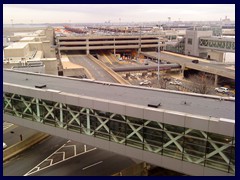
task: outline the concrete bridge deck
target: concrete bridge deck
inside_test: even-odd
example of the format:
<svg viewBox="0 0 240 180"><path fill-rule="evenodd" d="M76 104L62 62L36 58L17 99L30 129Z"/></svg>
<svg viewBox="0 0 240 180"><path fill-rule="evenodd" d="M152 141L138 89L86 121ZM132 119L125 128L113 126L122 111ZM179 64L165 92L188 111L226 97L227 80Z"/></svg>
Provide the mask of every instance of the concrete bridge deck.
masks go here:
<svg viewBox="0 0 240 180"><path fill-rule="evenodd" d="M160 56L160 58L161 60L173 63L177 63L184 67L201 71L217 75L224 77L230 78L231 79L235 79L235 68L230 68L233 66L232 65L221 63L219 63L208 61L207 60L196 57L191 57L174 53L163 51L161 51ZM156 52L140 52L145 56L151 58L158 59L158 53ZM198 64L192 63L192 59L193 60L198 58L199 62Z"/></svg>

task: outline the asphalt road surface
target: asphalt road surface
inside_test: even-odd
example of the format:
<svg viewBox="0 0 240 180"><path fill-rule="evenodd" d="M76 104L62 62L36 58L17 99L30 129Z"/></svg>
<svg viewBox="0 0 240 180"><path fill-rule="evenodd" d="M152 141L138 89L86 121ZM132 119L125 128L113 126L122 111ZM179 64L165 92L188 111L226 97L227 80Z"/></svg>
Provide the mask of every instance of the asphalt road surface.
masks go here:
<svg viewBox="0 0 240 180"><path fill-rule="evenodd" d="M129 158L122 156L106 151L102 150L80 143L53 136L51 136L46 139L26 150L15 157L4 163L3 168L3 176L30 176L39 175L43 176L50 175L58 176L81 175L90 175L94 176L101 175L110 175L136 163Z"/></svg>
<svg viewBox="0 0 240 180"><path fill-rule="evenodd" d="M184 64L186 68L187 67L201 71L207 72L215 74L218 74L224 77L232 77L232 79L235 79L235 67L231 64L226 64L218 62L214 62L206 60L200 58L196 58L188 56L182 56L175 53L165 52L161 52L163 53L160 53L161 60L166 61L173 63L175 63ZM158 53L156 52L145 52L144 54L157 58L158 57ZM194 59L198 59L199 61L199 63L198 64L192 63L193 58Z"/></svg>
<svg viewBox="0 0 240 180"><path fill-rule="evenodd" d="M73 63L80 65L86 68L87 68L94 78L96 80L108 82L116 82L116 80L101 67L93 61L86 56L82 55L68 55L69 60Z"/></svg>
<svg viewBox="0 0 240 180"><path fill-rule="evenodd" d="M22 136L22 140L24 140L29 137L33 135L38 132L38 131L23 127L14 125L12 123L11 127L9 122L7 125L4 121L5 125L5 128L3 132L3 141L6 143L8 147L13 145L21 141L20 136L21 134ZM11 133L12 132L14 133Z"/></svg>
<svg viewBox="0 0 240 180"><path fill-rule="evenodd" d="M37 176L90 176L109 176L120 171L125 168L130 166L134 164L134 162L130 159L126 157L120 156L113 153L97 149L96 149L89 152L55 165L37 172L30 175Z"/></svg>

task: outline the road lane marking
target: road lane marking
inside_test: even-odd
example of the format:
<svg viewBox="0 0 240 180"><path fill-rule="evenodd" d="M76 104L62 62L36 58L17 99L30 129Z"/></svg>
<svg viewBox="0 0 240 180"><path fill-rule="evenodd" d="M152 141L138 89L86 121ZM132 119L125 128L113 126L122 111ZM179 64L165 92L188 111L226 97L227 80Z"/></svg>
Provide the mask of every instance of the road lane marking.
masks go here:
<svg viewBox="0 0 240 180"><path fill-rule="evenodd" d="M3 130L5 130L9 128L14 125L14 124L6 122L4 122L3 125Z"/></svg>
<svg viewBox="0 0 240 180"><path fill-rule="evenodd" d="M37 167L37 168L38 170L31 172L32 170L36 168L36 167L35 167L23 176L28 176L35 173L43 170L58 164L67 160L74 158L74 157L79 156L86 153L90 152L97 149L98 148L93 148L85 152L83 152L81 153L76 155L76 156L72 156L68 158L64 159L66 160L59 161L55 163L48 166L44 167L40 169L40 167ZM41 166L42 161L40 164Z"/></svg>
<svg viewBox="0 0 240 180"><path fill-rule="evenodd" d="M48 168L52 166L56 165L60 163L68 160L73 158L77 156L79 156L92 151L97 149L98 148L94 148L84 151L78 154L77 155L76 149L76 145L66 145L68 142L64 144L54 152L36 166L29 171L25 174L22 176L28 176L35 173ZM67 158L65 156L65 152L58 151L61 150L61 148L65 148L66 147L73 147L74 151L74 155ZM63 154L62 158L63 159L54 163L54 158L50 158L50 157L55 155L56 154ZM40 166L44 163L48 161L50 161L50 164L46 166L41 168ZM85 146L84 149L85 150Z"/></svg>
<svg viewBox="0 0 240 180"><path fill-rule="evenodd" d="M98 162L88 166L85 167L81 170L85 170L92 167L97 165L103 162L104 161L100 161Z"/></svg>

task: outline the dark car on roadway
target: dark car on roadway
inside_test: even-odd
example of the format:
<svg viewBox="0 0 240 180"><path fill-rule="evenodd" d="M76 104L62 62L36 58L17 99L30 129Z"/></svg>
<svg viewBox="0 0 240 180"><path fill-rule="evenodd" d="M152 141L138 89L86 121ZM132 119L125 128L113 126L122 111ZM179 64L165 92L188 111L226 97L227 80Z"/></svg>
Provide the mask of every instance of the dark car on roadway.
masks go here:
<svg viewBox="0 0 240 180"><path fill-rule="evenodd" d="M192 60L192 63L197 63L195 64L199 63L199 60L195 59L197 60Z"/></svg>

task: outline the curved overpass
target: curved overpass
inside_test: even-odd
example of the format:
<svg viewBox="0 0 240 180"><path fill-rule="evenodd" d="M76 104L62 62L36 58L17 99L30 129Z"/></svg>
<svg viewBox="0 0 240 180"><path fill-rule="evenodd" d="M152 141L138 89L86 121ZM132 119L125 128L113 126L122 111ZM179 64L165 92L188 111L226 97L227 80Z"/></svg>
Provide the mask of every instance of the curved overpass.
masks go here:
<svg viewBox="0 0 240 180"><path fill-rule="evenodd" d="M208 61L204 59L187 56L169 52L163 51L161 51L160 56L160 58L161 60L173 63L177 63L181 65L183 67L193 69L200 71L206 72L212 74L218 75L224 77L230 78L231 79L235 79L235 66L233 70L230 65L222 63L217 63ZM140 53L147 57L157 59L158 57L158 53L156 52L142 52ZM199 63L198 64L192 63L192 59L193 61L194 59L198 59L199 61Z"/></svg>

